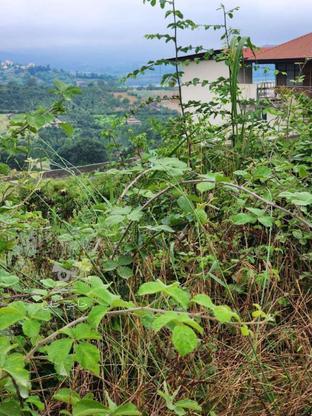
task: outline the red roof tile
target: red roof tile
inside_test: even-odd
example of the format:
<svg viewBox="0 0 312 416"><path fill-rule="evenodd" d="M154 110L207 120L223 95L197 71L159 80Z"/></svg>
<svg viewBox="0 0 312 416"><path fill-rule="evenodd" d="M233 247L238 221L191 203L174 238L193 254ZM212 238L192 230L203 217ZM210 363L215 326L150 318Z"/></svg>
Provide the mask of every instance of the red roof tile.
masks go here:
<svg viewBox="0 0 312 416"><path fill-rule="evenodd" d="M256 52L256 59L258 60L270 61L286 59L305 59L312 58L312 32L303 36L302 36L266 50L261 50L258 52ZM251 57L245 58L247 59L256 60L252 55Z"/></svg>
<svg viewBox="0 0 312 416"><path fill-rule="evenodd" d="M243 55L245 59L252 59L250 60L256 59L255 56L256 58L258 54L266 51L272 48L270 47L261 47L261 48L257 50L254 52L249 48L245 48L243 51Z"/></svg>

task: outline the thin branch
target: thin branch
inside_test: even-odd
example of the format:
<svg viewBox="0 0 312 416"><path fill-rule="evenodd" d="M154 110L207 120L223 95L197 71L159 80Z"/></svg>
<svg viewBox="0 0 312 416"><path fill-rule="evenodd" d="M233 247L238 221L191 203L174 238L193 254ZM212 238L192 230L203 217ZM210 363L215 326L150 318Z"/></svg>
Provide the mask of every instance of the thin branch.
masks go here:
<svg viewBox="0 0 312 416"><path fill-rule="evenodd" d="M39 348L47 344L52 341L65 330L73 327L80 323L87 321L88 317L87 315L84 315L49 335L49 336L45 338L40 340L28 353L25 358L26 361L33 359L34 355ZM161 309L148 307L135 307L127 309L121 310L116 310L107 312L104 317L110 317L124 315L132 315L137 316L136 314L139 312L147 312L159 314L164 314L168 312L168 310ZM206 314L180 311L169 311L179 314L183 314L187 313L191 318L198 318L219 323L221 322L214 317ZM228 322L227 324L241 327L243 325L254 326L252 325L266 324L268 321L260 321L255 320L247 322Z"/></svg>
<svg viewBox="0 0 312 416"><path fill-rule="evenodd" d="M147 169L142 172L131 181L126 187L122 193L119 197L117 201L117 204L121 202L121 201L132 187L133 186L147 173L151 171L151 168Z"/></svg>

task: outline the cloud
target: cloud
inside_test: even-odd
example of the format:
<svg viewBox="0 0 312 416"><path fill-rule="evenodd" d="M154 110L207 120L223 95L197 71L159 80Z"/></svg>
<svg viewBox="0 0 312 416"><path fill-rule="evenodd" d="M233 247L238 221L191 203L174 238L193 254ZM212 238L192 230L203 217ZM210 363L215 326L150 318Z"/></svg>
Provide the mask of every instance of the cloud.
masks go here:
<svg viewBox="0 0 312 416"><path fill-rule="evenodd" d="M142 0L1 0L0 31L1 42L0 47L2 51L28 51L32 50L45 52L49 50L73 50L82 54L108 51L135 58L140 58L158 54L169 53L169 49L155 42L148 43L144 38L144 33L164 32L163 12L159 9L144 5ZM231 24L241 29L243 34L250 35L257 44L272 44L281 42L311 31L312 0L306 0L245 0L222 0L228 9L240 5L240 11ZM221 0L177 0L177 6L184 11L187 16L201 23L221 23L221 14L216 11ZM203 44L208 47L216 47L220 45L217 34L209 33L189 33L181 37L186 43Z"/></svg>

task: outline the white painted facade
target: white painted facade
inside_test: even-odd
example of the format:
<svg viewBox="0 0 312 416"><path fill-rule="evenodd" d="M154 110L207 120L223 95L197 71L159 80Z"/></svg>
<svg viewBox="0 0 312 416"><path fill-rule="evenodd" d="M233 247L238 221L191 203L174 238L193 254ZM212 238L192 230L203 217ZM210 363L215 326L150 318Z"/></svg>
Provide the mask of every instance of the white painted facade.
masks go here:
<svg viewBox="0 0 312 416"><path fill-rule="evenodd" d="M214 95L209 86L195 85L190 85L186 86L185 83L191 82L195 77L202 81L206 80L210 83L216 81L219 77L229 78L229 70L227 65L223 62L218 62L214 60L204 60L198 62L192 61L183 67L184 74L182 80L183 85L182 90L182 99L185 104L191 101L199 101L203 103L207 103L214 99ZM257 85L252 83L252 67L247 68L241 68L239 75L239 85L243 98L257 100ZM215 123L220 120L215 119Z"/></svg>
<svg viewBox="0 0 312 416"><path fill-rule="evenodd" d="M228 78L229 74L228 69L224 62L217 62L213 60L207 60L196 63L193 61L183 67L184 74L182 80L183 84L190 82L195 78L197 78L201 81L206 80L210 82L216 81L219 77L223 77ZM210 90L209 86L202 87L201 85L190 85L188 86L183 86L182 96L184 104L192 100L198 101L207 102L213 100L213 94Z"/></svg>

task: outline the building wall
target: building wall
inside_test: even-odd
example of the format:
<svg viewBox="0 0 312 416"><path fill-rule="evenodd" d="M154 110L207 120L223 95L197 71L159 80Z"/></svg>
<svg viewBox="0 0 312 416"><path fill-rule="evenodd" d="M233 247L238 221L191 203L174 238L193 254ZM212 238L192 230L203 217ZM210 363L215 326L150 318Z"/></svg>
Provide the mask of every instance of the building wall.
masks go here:
<svg viewBox="0 0 312 416"><path fill-rule="evenodd" d="M312 88L312 61L309 61L304 68L303 73L305 76L304 82L303 85L306 86L311 86Z"/></svg>
<svg viewBox="0 0 312 416"><path fill-rule="evenodd" d="M191 81L195 78L199 78L201 82L202 81L207 80L210 82L216 81L220 77L228 78L228 68L224 62L217 62L213 60L207 61L201 61L198 63L192 62L186 66L183 67L184 74L183 79L183 83ZM186 103L191 100L196 100L206 102L208 102L213 99L213 92L212 94L208 86L203 87L200 85L195 86L191 85L189 86L184 86L182 93L183 102Z"/></svg>
<svg viewBox="0 0 312 416"><path fill-rule="evenodd" d="M198 63L192 62L186 66L183 67L184 75L182 81L184 83L191 81L195 78L199 78L202 81L207 80L210 82L216 81L220 77L229 78L229 71L227 65L223 62L217 62L213 60L201 61ZM214 95L211 91L208 85L204 87L200 85L192 85L188 86L183 86L182 91L182 98L184 103L191 101L199 101L206 103L214 99ZM243 97L247 99L257 99L257 85L252 84L252 66L240 69L239 80L239 84ZM218 123L222 120L218 119L214 119L214 123Z"/></svg>
<svg viewBox="0 0 312 416"><path fill-rule="evenodd" d="M294 64L295 63L290 63L284 62L286 63L277 63L276 66L276 71L280 71L276 76L276 85L279 86L290 86L294 85L293 81L299 74L299 66Z"/></svg>
<svg viewBox="0 0 312 416"><path fill-rule="evenodd" d="M294 84L293 80L294 80L300 75L301 71L300 65L293 63L283 63L276 63L276 69L281 72L277 74L276 79L276 86L293 86ZM305 77L303 82L303 86L312 86L312 63L310 60L304 67L302 73Z"/></svg>

